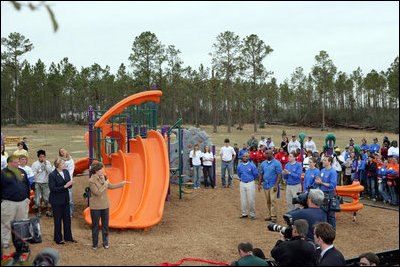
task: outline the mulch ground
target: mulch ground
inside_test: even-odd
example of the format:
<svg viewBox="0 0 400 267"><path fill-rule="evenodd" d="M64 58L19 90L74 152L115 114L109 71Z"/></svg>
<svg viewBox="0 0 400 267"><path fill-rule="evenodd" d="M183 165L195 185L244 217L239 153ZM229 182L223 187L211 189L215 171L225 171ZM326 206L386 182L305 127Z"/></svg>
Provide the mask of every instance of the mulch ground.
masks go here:
<svg viewBox="0 0 400 267"><path fill-rule="evenodd" d="M222 188L219 177L217 180L217 189L197 189L193 194L185 195L179 200L178 185L171 185L171 194L166 204L162 221L145 232L139 229L130 229L124 230L110 229L109 243L110 249L106 250L101 247L96 251L91 250L91 227L85 223L83 217L83 211L88 203L82 196L87 185L88 176L81 176L74 178L77 182L74 188L73 194L75 206L75 213L72 219L72 227L73 237L79 242L75 244L57 245L53 242L53 218L42 217L41 224L43 242L32 246L33 256L43 247L56 247L61 255L60 265L155 265L165 262L175 263L184 258L193 258L206 259L230 263L238 258L237 246L240 241L250 241L254 246L262 249L268 258L270 252L279 237L278 233L268 231L267 224L264 220L266 213L264 196L262 192L256 192L256 220L244 219L239 219L240 213L239 181L234 179L232 188ZM352 222L352 213L341 213L337 220L337 233L335 245L347 258L357 256L364 252L371 251L375 252L399 247L399 212L395 211L365 206L357 215L357 222ZM278 201L279 213L278 224L285 225L282 216L286 210L286 203L283 190ZM200 262L186 262L181 265L208 265ZM4 251L5 255L11 253L13 249L9 248ZM35 217L34 211L29 217ZM101 245L101 233L99 241Z"/></svg>

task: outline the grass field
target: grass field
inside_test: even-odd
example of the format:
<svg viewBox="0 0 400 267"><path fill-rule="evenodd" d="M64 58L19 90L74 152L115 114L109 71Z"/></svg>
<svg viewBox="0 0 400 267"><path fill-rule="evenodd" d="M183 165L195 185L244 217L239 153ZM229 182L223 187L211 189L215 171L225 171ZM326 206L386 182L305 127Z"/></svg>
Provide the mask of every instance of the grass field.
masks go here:
<svg viewBox="0 0 400 267"><path fill-rule="evenodd" d="M140 230L126 230L110 229L110 250L91 251L91 229L83 220L83 211L88 203L82 196L88 180L86 175L75 177L77 182L72 193L75 205L75 213L72 219L72 230L74 238L80 243L56 246L53 241L53 218L42 217L41 223L43 243L32 245L33 256L42 248L50 246L58 248L62 256L60 265L156 265L163 262L175 263L184 258L199 258L231 263L238 258L237 243L246 240L252 242L254 246L262 248L268 258L279 234L267 231L264 219L266 212L263 192L256 192L256 221L239 219L240 212L239 181L233 179L233 188L221 188L219 165L217 163L217 189L202 189L179 200L177 185L171 185L171 194L165 207L162 221L147 232ZM340 213L337 222L337 236L334 244L347 257L353 257L368 251L379 251L399 247L399 211L366 206L358 213L356 222L352 222L352 213ZM65 147L75 160L88 156L87 146L83 138L89 127L84 126L55 125L30 125L26 127L2 127L2 131L5 136L27 137L30 157L29 164L36 160L36 150L41 149L46 150L48 159L53 162L60 147ZM311 134L319 150L324 146L326 133L317 129L281 126L273 125L260 130L255 134L258 140L261 135L270 136L276 145L280 145L283 128L289 136L303 132L307 135ZM241 132L232 126L232 133L228 134L225 127L218 127L218 133L212 133L212 126L201 126L200 128L208 133L217 150L222 146L225 138L231 139L231 143L236 142L240 145L248 140L253 129L252 125L245 125ZM336 143L342 150L352 136L358 145L364 136L370 144L373 137L378 137L380 143L385 135L391 140L399 140L398 136L390 133L340 129L335 129ZM286 202L283 191L278 202L278 223L284 225L282 217L286 209ZM11 154L16 148L16 144L6 144L6 150ZM8 255L13 251L9 248L3 252ZM205 265L195 262L182 265ZM34 217L36 213L30 213L29 217ZM190 124L184 127L191 128Z"/></svg>

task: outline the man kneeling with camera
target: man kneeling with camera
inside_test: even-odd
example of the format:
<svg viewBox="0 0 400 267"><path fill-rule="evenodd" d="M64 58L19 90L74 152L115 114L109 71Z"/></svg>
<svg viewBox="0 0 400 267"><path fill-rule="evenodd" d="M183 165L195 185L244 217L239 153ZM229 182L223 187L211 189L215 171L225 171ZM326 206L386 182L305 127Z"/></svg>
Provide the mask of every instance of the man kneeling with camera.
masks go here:
<svg viewBox="0 0 400 267"><path fill-rule="evenodd" d="M312 243L306 240L307 235L309 226L306 220L302 219L298 219L300 220L295 220L293 224L289 229L291 229L291 235L290 239L286 230L285 233L280 232L281 238L282 239L278 240L275 246L271 251L271 255L275 260L279 266L312 266L316 265L317 261L317 257L316 248Z"/></svg>

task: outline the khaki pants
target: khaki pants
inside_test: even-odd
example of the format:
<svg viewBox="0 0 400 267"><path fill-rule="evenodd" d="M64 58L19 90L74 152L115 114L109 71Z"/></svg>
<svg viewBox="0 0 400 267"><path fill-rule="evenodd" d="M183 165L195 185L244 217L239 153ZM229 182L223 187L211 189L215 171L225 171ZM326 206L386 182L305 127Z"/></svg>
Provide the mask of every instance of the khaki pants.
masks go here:
<svg viewBox="0 0 400 267"><path fill-rule="evenodd" d="M28 197L27 199L18 202L16 201L2 200L1 205L1 219L2 223L1 228L1 240L4 247L8 247L9 242L10 238L10 230L3 225L4 222L10 229L11 227L10 222L14 220L28 219L29 206L30 200Z"/></svg>
<svg viewBox="0 0 400 267"><path fill-rule="evenodd" d="M37 207L41 207L42 206L41 202L43 197L44 202L46 207L51 207L49 200L50 191L48 183L35 183L34 200L35 203Z"/></svg>
<svg viewBox="0 0 400 267"><path fill-rule="evenodd" d="M292 204L292 199L297 197L297 192L301 192L301 184L296 184L298 185L287 185L286 188L286 199L288 211L286 212L288 212L297 208L298 208L299 205L297 203L296 205Z"/></svg>
<svg viewBox="0 0 400 267"><path fill-rule="evenodd" d="M276 220L277 218L277 195L278 191L274 191L273 188L274 187L272 187L268 189L264 189L264 193L266 198L266 204L267 216L265 217L268 217L270 216L272 220Z"/></svg>
<svg viewBox="0 0 400 267"><path fill-rule="evenodd" d="M247 183L241 182L240 183L240 191L241 205L242 215L248 215L247 202L249 203L250 215L251 217L255 217L255 183L256 182L252 181Z"/></svg>

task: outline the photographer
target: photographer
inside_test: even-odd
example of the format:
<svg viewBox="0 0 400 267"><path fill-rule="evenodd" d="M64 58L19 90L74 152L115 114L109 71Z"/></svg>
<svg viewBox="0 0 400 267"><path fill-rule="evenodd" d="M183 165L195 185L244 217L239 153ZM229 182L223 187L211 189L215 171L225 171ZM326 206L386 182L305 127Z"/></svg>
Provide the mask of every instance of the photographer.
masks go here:
<svg viewBox="0 0 400 267"><path fill-rule="evenodd" d="M288 240L286 240L280 231L281 239L277 241L276 245L271 251L271 255L275 260L279 266L312 266L316 265L317 260L317 256L315 246L311 243L306 240L309 225L306 220L302 219L294 221L292 229L292 237Z"/></svg>
<svg viewBox="0 0 400 267"><path fill-rule="evenodd" d="M306 237L310 240L314 241L313 230L313 225L319 222L327 222L327 215L325 211L320 208L324 202L324 193L319 189L310 189L309 193L308 193L306 205L309 208L300 208L286 213L292 216L293 220L304 219L307 221L309 227L307 236Z"/></svg>

